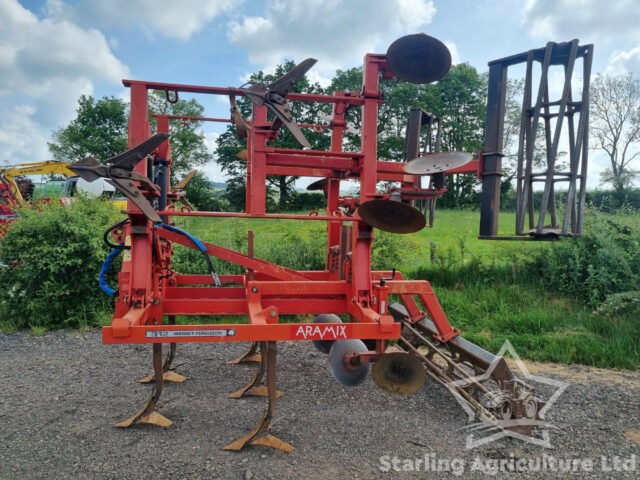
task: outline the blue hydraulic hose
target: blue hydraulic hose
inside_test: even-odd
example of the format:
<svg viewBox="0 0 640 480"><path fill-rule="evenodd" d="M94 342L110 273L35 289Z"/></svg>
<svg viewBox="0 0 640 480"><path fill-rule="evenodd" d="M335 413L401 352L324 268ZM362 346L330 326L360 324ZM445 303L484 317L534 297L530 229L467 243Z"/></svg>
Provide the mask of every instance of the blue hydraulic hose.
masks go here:
<svg viewBox="0 0 640 480"><path fill-rule="evenodd" d="M221 286L222 284L219 278L216 273L212 263L208 252L204 244L198 239L194 236L174 226L166 224L158 223L155 225L165 229L169 231L183 235L190 239L195 245L204 255L206 260L213 279L214 285Z"/></svg>
<svg viewBox="0 0 640 480"><path fill-rule="evenodd" d="M117 256L124 248L124 244L120 243L117 247L112 250L105 260L102 266L99 276L99 284L102 291L111 297L115 295L116 291L107 285L107 274L111 267L114 260Z"/></svg>
<svg viewBox="0 0 640 480"><path fill-rule="evenodd" d="M156 226L160 226L165 229L185 236L191 240L202 253L208 253L204 244L198 239L192 235L187 232L180 229L174 226L166 224L156 224Z"/></svg>

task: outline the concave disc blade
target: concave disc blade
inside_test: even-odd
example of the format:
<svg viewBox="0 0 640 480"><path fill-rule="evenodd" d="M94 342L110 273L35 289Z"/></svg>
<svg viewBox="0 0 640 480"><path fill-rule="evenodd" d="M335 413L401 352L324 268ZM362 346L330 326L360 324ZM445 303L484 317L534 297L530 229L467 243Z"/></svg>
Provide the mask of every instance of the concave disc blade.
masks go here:
<svg viewBox="0 0 640 480"><path fill-rule="evenodd" d="M309 191L314 191L323 190L326 186L328 183L329 179L328 178L324 178L319 180L318 180L308 185L306 188Z"/></svg>
<svg viewBox="0 0 640 480"><path fill-rule="evenodd" d="M387 51L386 56L388 67L394 75L401 79L412 83L423 84L434 82L446 75L451 66L451 55L447 47L440 41L425 34L415 34L402 37L393 42Z"/></svg>
<svg viewBox="0 0 640 480"><path fill-rule="evenodd" d="M463 152L433 152L417 158L408 162L404 168L405 172L412 174L423 175L428 175L441 172L444 172L458 168L470 162L473 158L471 153Z"/></svg>
<svg viewBox="0 0 640 480"><path fill-rule="evenodd" d="M370 225L381 230L393 233L399 233L404 234L417 232L426 226L426 219L420 211L409 205L404 203L386 199L369 200L358 207L358 213L361 219Z"/></svg>
<svg viewBox="0 0 640 480"><path fill-rule="evenodd" d="M338 323L342 323L342 320L337 315L331 314L320 314L314 319L314 323L317 324ZM335 340L313 340L312 342L316 349L325 354L328 354Z"/></svg>
<svg viewBox="0 0 640 480"><path fill-rule="evenodd" d="M416 357L403 352L393 352L384 354L376 360L372 369L372 377L377 386L384 391L391 394L400 395L408 395L417 392L426 383L426 372L421 362Z"/></svg>
<svg viewBox="0 0 640 480"><path fill-rule="evenodd" d="M354 386L363 382L370 370L370 363L363 363L352 369L347 368L345 361L345 356L349 354L363 353L367 351L367 347L361 340L355 339L348 339L346 340L336 340L333 344L330 350L328 359L333 376L341 384L347 386Z"/></svg>

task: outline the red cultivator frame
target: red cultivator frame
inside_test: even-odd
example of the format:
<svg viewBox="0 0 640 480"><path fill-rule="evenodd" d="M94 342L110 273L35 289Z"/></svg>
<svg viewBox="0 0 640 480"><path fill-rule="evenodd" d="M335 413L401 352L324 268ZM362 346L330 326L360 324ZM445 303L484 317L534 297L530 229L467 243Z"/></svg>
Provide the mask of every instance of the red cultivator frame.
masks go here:
<svg viewBox="0 0 640 480"><path fill-rule="evenodd" d="M284 340L311 340L328 355L335 378L346 386L362 382L372 365L374 382L390 393L409 394L422 387L426 375L451 390L487 421L510 420L509 428L522 435L530 432L540 406L529 387L514 379L504 361L457 336L460 332L451 326L428 282L405 280L398 271L371 271L371 248L374 237L373 226L397 233L413 232L424 226L424 216L412 206L415 200L433 200L445 192L443 173L478 172L478 161L459 166L436 151L419 158L418 173L405 162L384 162L377 159L378 107L383 101L379 87L380 76L395 76L417 83L433 82L448 72L451 56L442 43L425 35L412 35L396 41L385 55L367 54L364 59L363 86L359 93L337 92L333 96L288 93L295 82L316 62L309 59L269 86L255 85L247 89L169 84L127 80L123 83L131 89L130 150L110 160L111 166L103 166L88 158L72 167L85 178L106 177L129 197L128 219L110 231L124 253L115 312L111 326L103 327L104 343L152 343L156 384L152 398L138 414L117 425L128 426L136 421L168 426L172 423L155 410L164 380L181 381L185 379L169 370L177 342L253 342L248 352L232 363L261 362L255 377L247 386L230 396L262 395L270 398L267 411L253 431L225 448L236 450L248 443L290 450L294 448L267 433L278 393L275 388L276 341ZM157 133L152 136L147 105L149 90L164 90L171 102L182 92L229 96L232 105L230 119L198 118L202 120L235 122L239 135L247 138L247 182L246 213L201 212L178 206L185 192L171 188L168 182L171 163L170 120L183 117L157 116ZM253 257L253 234L249 235L248 255L199 240L170 224L173 216L268 218L327 222L327 259L324 271L296 271ZM328 206L324 215L265 214L266 180L268 175L292 175L324 178L315 185L325 191ZM321 127L295 124L286 101L331 103L333 108L331 128L331 150L273 148L269 143L284 125L304 147L309 145L299 127ZM210 255L246 268L245 275L207 275L179 274L170 267L173 243L200 250L210 264ZM342 151L347 108L362 108L362 139L360 152ZM420 127L428 120L429 128L439 122L417 108L408 126L405 160L414 160L419 154ZM248 322L240 324L174 325L176 316L246 315ZM251 122L244 121L235 105L235 96L248 96L254 105ZM340 197L340 181L346 179L360 180L360 198ZM281 314L318 314L314 323L279 323ZM475 374L489 370L498 388L494 393L475 379ZM382 195L375 192L378 181L400 182L400 187ZM420 186L419 174L433 176L430 189ZM161 343L171 343L171 352L163 366ZM387 352L387 340L398 339L396 352ZM391 294L401 299L403 305L388 302ZM349 317L344 324L337 314ZM266 372L266 387L260 383Z"/></svg>

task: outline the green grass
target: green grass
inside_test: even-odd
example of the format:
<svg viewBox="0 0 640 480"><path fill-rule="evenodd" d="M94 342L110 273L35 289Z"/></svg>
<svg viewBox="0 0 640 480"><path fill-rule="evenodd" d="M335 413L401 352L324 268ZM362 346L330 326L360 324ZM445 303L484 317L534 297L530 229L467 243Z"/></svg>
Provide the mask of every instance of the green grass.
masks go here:
<svg viewBox="0 0 640 480"><path fill-rule="evenodd" d="M547 243L486 241L477 239L479 213L475 211L437 211L435 226L410 235L396 235L376 231L372 259L374 269L399 269L405 277L430 281L452 325L461 329L464 337L491 351L498 351L506 339L510 340L521 357L535 360L634 369L640 368L640 323L637 316L629 313L611 315L595 314L585 301L551 291L529 267L528 261L532 255L560 245ZM253 229L255 237L255 256L297 270L322 270L325 262L326 226L323 221L231 218L174 217L177 226L204 240L241 252L247 252L247 231ZM207 267L200 252L176 244L174 251L173 266L179 273L207 273ZM77 313L76 326L109 324L111 312L92 311ZM209 322L227 323L246 322L243 317L185 318L178 318L178 323ZM243 274L242 267L213 259L219 274ZM508 235L513 231L514 215L506 213L500 216L501 234ZM0 330L12 332L18 328L12 319L0 317ZM640 215L615 216L630 226L640 227ZM39 324L47 324L40 318L32 332L42 334ZM292 321L310 318L290 316L281 320ZM98 241L102 233L95 230Z"/></svg>
<svg viewBox="0 0 640 480"><path fill-rule="evenodd" d="M491 351L498 351L507 338L522 357L534 360L633 369L640 368L640 325L635 318L622 316L613 319L594 314L582 303L550 291L526 269L527 260L537 249L554 248L547 243L528 242L490 241L478 239L479 211L437 211L435 227L409 235L391 235L376 231L373 264L380 269L399 268L407 278L430 280L451 323L462 330L464 337ZM255 256L296 269L322 269L324 264L325 222L254 219L186 218L176 219L176 224L202 239L230 248L246 252L248 230L254 230ZM511 235L515 219L513 214L503 213L500 220L502 235ZM241 273L238 267L218 262L217 267L221 273ZM205 271L203 263L196 254L185 264ZM230 317L219 320L236 322L244 319ZM625 221L636 223L636 218L630 216ZM178 248L178 261L182 254Z"/></svg>

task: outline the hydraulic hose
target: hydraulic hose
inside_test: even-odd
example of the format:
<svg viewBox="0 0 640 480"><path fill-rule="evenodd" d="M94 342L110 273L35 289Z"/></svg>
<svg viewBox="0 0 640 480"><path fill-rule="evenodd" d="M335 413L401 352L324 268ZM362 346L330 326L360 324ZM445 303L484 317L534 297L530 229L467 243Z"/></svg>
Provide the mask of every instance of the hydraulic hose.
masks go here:
<svg viewBox="0 0 640 480"><path fill-rule="evenodd" d="M103 292L112 297L115 295L116 291L107 284L107 274L111 267L114 260L121 251L125 248L124 244L119 244L112 250L105 260L102 266L99 276L99 285Z"/></svg>
<svg viewBox="0 0 640 480"><path fill-rule="evenodd" d="M120 222L107 229L103 235L103 239L106 245L113 249L120 247L122 249L130 249L130 246L126 246L122 244L117 245L110 242L109 239L109 235L112 231L122 227L129 222L128 218Z"/></svg>
<svg viewBox="0 0 640 480"><path fill-rule="evenodd" d="M211 275L215 286L222 286L222 284L214 269L210 256L204 244L198 239L194 236L174 226L166 224L161 224L159 223L155 226L159 226L167 230L184 236L191 240L198 250L202 252L204 256Z"/></svg>

